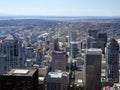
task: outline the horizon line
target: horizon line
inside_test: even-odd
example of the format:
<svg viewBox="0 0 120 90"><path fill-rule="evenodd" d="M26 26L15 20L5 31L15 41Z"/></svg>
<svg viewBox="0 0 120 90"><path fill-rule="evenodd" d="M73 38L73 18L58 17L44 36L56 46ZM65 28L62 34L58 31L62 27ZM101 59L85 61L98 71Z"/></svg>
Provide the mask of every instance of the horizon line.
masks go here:
<svg viewBox="0 0 120 90"><path fill-rule="evenodd" d="M119 15L115 15L117 16L113 15L114 16L105 15L104 16L102 15L98 16L100 15L94 15L96 16L92 15L80 15L82 16L78 15L0 15L0 17L10 17L19 16L23 16L28 17L26 16L33 17L120 17Z"/></svg>

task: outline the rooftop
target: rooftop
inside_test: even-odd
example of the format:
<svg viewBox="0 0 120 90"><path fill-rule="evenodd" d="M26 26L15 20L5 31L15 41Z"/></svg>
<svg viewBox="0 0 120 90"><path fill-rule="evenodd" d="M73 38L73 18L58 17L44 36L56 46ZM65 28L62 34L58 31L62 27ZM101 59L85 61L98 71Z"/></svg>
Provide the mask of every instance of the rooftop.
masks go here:
<svg viewBox="0 0 120 90"><path fill-rule="evenodd" d="M102 50L100 49L94 48L90 48L92 49L86 49L86 54L93 55L102 55Z"/></svg>
<svg viewBox="0 0 120 90"><path fill-rule="evenodd" d="M23 70L17 69L15 70L14 70L13 74L26 74L30 71L28 70Z"/></svg>
<svg viewBox="0 0 120 90"><path fill-rule="evenodd" d="M61 54L65 54L67 52L63 51L54 51L51 53L56 54L57 53Z"/></svg>
<svg viewBox="0 0 120 90"><path fill-rule="evenodd" d="M4 74L2 75L9 76L31 76L35 73L37 69L11 69L11 70Z"/></svg>
<svg viewBox="0 0 120 90"><path fill-rule="evenodd" d="M48 77L53 78L61 78L63 73L61 72L49 72L48 75Z"/></svg>
<svg viewBox="0 0 120 90"><path fill-rule="evenodd" d="M69 43L74 44L79 44L81 42L76 41L72 41Z"/></svg>
<svg viewBox="0 0 120 90"><path fill-rule="evenodd" d="M14 40L12 41L17 40L18 40L18 38L12 34L8 34L5 38L4 40Z"/></svg>

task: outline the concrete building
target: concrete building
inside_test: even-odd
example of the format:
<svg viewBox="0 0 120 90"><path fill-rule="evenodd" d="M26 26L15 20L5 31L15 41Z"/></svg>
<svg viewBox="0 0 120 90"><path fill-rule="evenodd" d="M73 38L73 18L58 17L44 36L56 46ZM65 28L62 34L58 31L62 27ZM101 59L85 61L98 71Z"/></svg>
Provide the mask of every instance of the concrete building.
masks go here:
<svg viewBox="0 0 120 90"><path fill-rule="evenodd" d="M46 78L47 86L47 90L67 90L67 89L69 82L69 77L68 73L59 71L55 71L57 72L49 72Z"/></svg>
<svg viewBox="0 0 120 90"><path fill-rule="evenodd" d="M102 54L102 50L101 49L97 49L93 48L95 49L87 49L85 53L85 74L84 72L85 76L84 74L85 78L84 76L85 82L85 90L101 90L101 66Z"/></svg>
<svg viewBox="0 0 120 90"><path fill-rule="evenodd" d="M12 34L9 34L1 41L0 46L0 74L1 74L7 71L11 68L23 68L24 67L25 59L25 55L23 47L24 49L24 47L18 38L16 37Z"/></svg>
<svg viewBox="0 0 120 90"><path fill-rule="evenodd" d="M0 90L38 90L38 70L36 69L11 69L10 71L0 76Z"/></svg>
<svg viewBox="0 0 120 90"><path fill-rule="evenodd" d="M39 77L46 77L46 76L48 72L48 66L42 66L44 67L39 67L38 72Z"/></svg>
<svg viewBox="0 0 120 90"><path fill-rule="evenodd" d="M66 71L67 61L67 56L66 52L62 51L53 51L52 54L52 71L59 70Z"/></svg>
<svg viewBox="0 0 120 90"><path fill-rule="evenodd" d="M107 50L108 54L107 64L108 68L107 66L107 71L108 73L107 74L109 79L112 79L113 82L119 82L119 46L118 42L114 39L111 39L111 40L108 46L108 52Z"/></svg>

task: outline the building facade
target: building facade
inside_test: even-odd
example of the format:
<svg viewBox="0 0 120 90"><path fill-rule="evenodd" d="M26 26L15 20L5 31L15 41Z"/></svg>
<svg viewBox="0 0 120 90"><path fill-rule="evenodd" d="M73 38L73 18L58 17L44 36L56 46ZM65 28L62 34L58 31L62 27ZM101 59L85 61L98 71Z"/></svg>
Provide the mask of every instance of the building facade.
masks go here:
<svg viewBox="0 0 120 90"><path fill-rule="evenodd" d="M107 67L108 71L107 69L108 73L108 77L110 80L111 78L113 82L119 82L119 46L118 42L114 39L111 39L111 40L108 46L108 58L107 63L108 69Z"/></svg>
<svg viewBox="0 0 120 90"><path fill-rule="evenodd" d="M84 77L85 80L85 90L101 90L101 64L102 54L102 50L101 49L97 49L93 48L95 49L87 49L85 55L85 74L84 72L85 76L84 74L85 78Z"/></svg>
<svg viewBox="0 0 120 90"><path fill-rule="evenodd" d="M102 49L102 53L105 53L105 49L107 41L107 33L98 33L97 36L97 40L96 40L98 45L97 45L99 49L100 47Z"/></svg>
<svg viewBox="0 0 120 90"><path fill-rule="evenodd" d="M57 72L49 72L46 78L47 88L47 90L67 90L67 89L69 82L69 77L68 73L59 71L55 71Z"/></svg>
<svg viewBox="0 0 120 90"><path fill-rule="evenodd" d="M66 71L67 61L67 56L66 52L62 51L53 51L52 54L52 71L59 70Z"/></svg>
<svg viewBox="0 0 120 90"><path fill-rule="evenodd" d="M24 66L25 60L25 56L23 48L24 48L24 47L18 38L11 34L10 34L6 36L5 39L2 40L0 44L0 74L1 74L7 71L11 68L23 68Z"/></svg>
<svg viewBox="0 0 120 90"><path fill-rule="evenodd" d="M78 48L78 42L70 42L70 56L73 58L77 58L79 52L77 51L79 51Z"/></svg>

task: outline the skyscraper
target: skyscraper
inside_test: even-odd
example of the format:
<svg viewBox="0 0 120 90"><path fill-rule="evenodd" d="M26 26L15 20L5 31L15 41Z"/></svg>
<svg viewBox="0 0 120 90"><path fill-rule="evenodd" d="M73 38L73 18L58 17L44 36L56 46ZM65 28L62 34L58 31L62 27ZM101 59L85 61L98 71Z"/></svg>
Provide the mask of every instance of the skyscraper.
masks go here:
<svg viewBox="0 0 120 90"><path fill-rule="evenodd" d="M97 49L93 48L95 49L87 49L85 55L85 74L84 72L85 76L84 74L85 78L85 90L101 90L101 65L102 53L101 49Z"/></svg>
<svg viewBox="0 0 120 90"><path fill-rule="evenodd" d="M70 31L70 41L76 41L77 37L77 35L76 31Z"/></svg>
<svg viewBox="0 0 120 90"><path fill-rule="evenodd" d="M0 72L1 74L10 69L11 68L23 68L24 67L25 57L24 59L25 55L22 53L24 53L22 47L23 49L23 47L19 39L12 34L9 34L1 41L0 46Z"/></svg>
<svg viewBox="0 0 120 90"><path fill-rule="evenodd" d="M78 54L78 50L79 52L78 47L78 42L74 41L75 42L70 42L70 54L72 58L77 58Z"/></svg>
<svg viewBox="0 0 120 90"><path fill-rule="evenodd" d="M90 37L87 37L87 48L92 48L93 46L92 47L92 42L95 42L95 38L91 37L93 36L88 36Z"/></svg>
<svg viewBox="0 0 120 90"><path fill-rule="evenodd" d="M99 30L90 30L92 29L88 30L88 35L94 37L92 38L96 38L98 31Z"/></svg>
<svg viewBox="0 0 120 90"><path fill-rule="evenodd" d="M62 51L53 51L52 54L52 71L59 70L65 71L66 70L67 60L67 56L66 52Z"/></svg>
<svg viewBox="0 0 120 90"><path fill-rule="evenodd" d="M97 40L98 48L101 48L102 49L102 53L105 53L105 49L107 41L107 33L98 33L97 36Z"/></svg>
<svg viewBox="0 0 120 90"><path fill-rule="evenodd" d="M59 51L60 49L59 50L59 45L58 41L59 43L58 39L59 38L55 39L54 44L54 49L55 51Z"/></svg>
<svg viewBox="0 0 120 90"><path fill-rule="evenodd" d="M119 82L119 46L118 42L114 39L111 39L110 44L108 46L108 58L107 62L108 66L107 64L108 68L108 78L113 80L113 82Z"/></svg>

